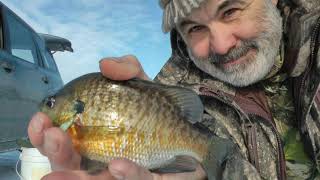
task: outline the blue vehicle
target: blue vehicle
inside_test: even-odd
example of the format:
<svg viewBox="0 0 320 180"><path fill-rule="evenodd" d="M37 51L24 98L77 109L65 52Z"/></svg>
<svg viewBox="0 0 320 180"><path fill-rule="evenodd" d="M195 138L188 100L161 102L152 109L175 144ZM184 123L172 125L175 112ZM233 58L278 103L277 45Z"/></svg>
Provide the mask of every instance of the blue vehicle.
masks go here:
<svg viewBox="0 0 320 180"><path fill-rule="evenodd" d="M12 11L2 3L0 1L0 152L18 148L17 140L27 136L27 126L30 119L33 114L38 111L38 104L46 97L53 94L64 85L52 54L57 51L68 51L73 52L70 41L66 39L50 35L37 33L26 23Z"/></svg>

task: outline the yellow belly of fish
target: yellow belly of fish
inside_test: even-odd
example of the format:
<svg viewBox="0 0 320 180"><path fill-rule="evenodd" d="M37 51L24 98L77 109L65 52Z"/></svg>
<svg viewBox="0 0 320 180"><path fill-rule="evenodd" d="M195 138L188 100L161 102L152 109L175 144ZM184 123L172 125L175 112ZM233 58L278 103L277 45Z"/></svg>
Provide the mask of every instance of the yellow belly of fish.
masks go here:
<svg viewBox="0 0 320 180"><path fill-rule="evenodd" d="M113 129L106 133L106 128L104 128L103 133L99 127L93 128L84 132L82 131L80 126L74 125L69 129L69 133L72 138L72 141L75 148L81 155L93 160L107 163L111 160L117 158L126 158L136 163L145 168L152 169L160 167L175 156L180 155L186 155L194 157L200 161L201 161L200 152L195 152L190 146L184 138L178 136L170 135L159 132L158 133L146 134L140 133L134 130L130 130L130 131L122 129L115 130ZM207 150L203 148L203 153Z"/></svg>

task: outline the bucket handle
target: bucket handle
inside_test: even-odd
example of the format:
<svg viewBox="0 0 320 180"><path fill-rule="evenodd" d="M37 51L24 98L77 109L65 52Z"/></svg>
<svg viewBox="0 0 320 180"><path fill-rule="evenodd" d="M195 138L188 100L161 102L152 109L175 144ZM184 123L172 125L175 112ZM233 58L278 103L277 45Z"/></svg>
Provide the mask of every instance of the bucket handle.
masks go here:
<svg viewBox="0 0 320 180"><path fill-rule="evenodd" d="M18 166L20 161L21 156L21 152L18 159L18 161L17 159L15 170L17 175L19 176L20 180L25 180L25 178L21 175L20 174L18 170Z"/></svg>

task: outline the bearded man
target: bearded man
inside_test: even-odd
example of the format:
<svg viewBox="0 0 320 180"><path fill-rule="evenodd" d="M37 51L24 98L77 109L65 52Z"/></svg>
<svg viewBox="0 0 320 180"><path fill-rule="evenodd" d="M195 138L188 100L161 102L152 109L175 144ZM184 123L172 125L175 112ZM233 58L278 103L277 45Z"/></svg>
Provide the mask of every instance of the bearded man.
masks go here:
<svg viewBox="0 0 320 180"><path fill-rule="evenodd" d="M108 169L95 176L91 176L80 170L80 156L73 150L69 137L58 128L54 128L46 115L41 113L36 114L31 120L28 130L32 144L42 153L48 157L54 170L59 170L48 175L45 179L115 179L255 179L297 179L318 178L320 155L320 96L318 92L319 82L320 63L318 58L320 23L318 19L320 2L304 0L286 1L267 0L160 0L160 4L164 11L163 20L163 32L171 32L172 56L154 80L166 84L183 86L190 88L199 94L204 105L204 118L194 125L208 128L214 135L233 145L218 144L209 151L216 157L211 160L203 162L194 172L163 174L152 173L127 160L115 160L110 163ZM100 62L101 71L105 76L115 80L125 80L135 77L148 79L136 58L132 56L125 56L120 58L107 58Z"/></svg>

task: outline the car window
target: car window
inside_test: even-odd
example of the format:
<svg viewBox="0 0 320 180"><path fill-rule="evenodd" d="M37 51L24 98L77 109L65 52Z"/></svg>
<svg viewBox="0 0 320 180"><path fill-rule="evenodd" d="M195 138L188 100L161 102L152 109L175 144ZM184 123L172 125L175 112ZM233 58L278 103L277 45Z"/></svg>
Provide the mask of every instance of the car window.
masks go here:
<svg viewBox="0 0 320 180"><path fill-rule="evenodd" d="M32 32L23 24L15 17L10 13L8 13L6 17L7 17L8 27L9 28L11 51L12 55L16 56L29 62L33 63L37 62L37 60L36 47L32 38Z"/></svg>
<svg viewBox="0 0 320 180"><path fill-rule="evenodd" d="M0 13L0 49L3 49L4 48L4 44L3 31L3 24L2 13Z"/></svg>
<svg viewBox="0 0 320 180"><path fill-rule="evenodd" d="M38 45L41 55L43 63L42 63L44 68L54 71L58 71L53 57L51 53L50 53L46 47L44 40L45 39L39 38L41 37L37 35L33 38L35 38L36 42Z"/></svg>
<svg viewBox="0 0 320 180"><path fill-rule="evenodd" d="M44 61L45 67L51 70L56 71L57 71L56 65L54 60L51 54L48 50L45 50L44 55Z"/></svg>

